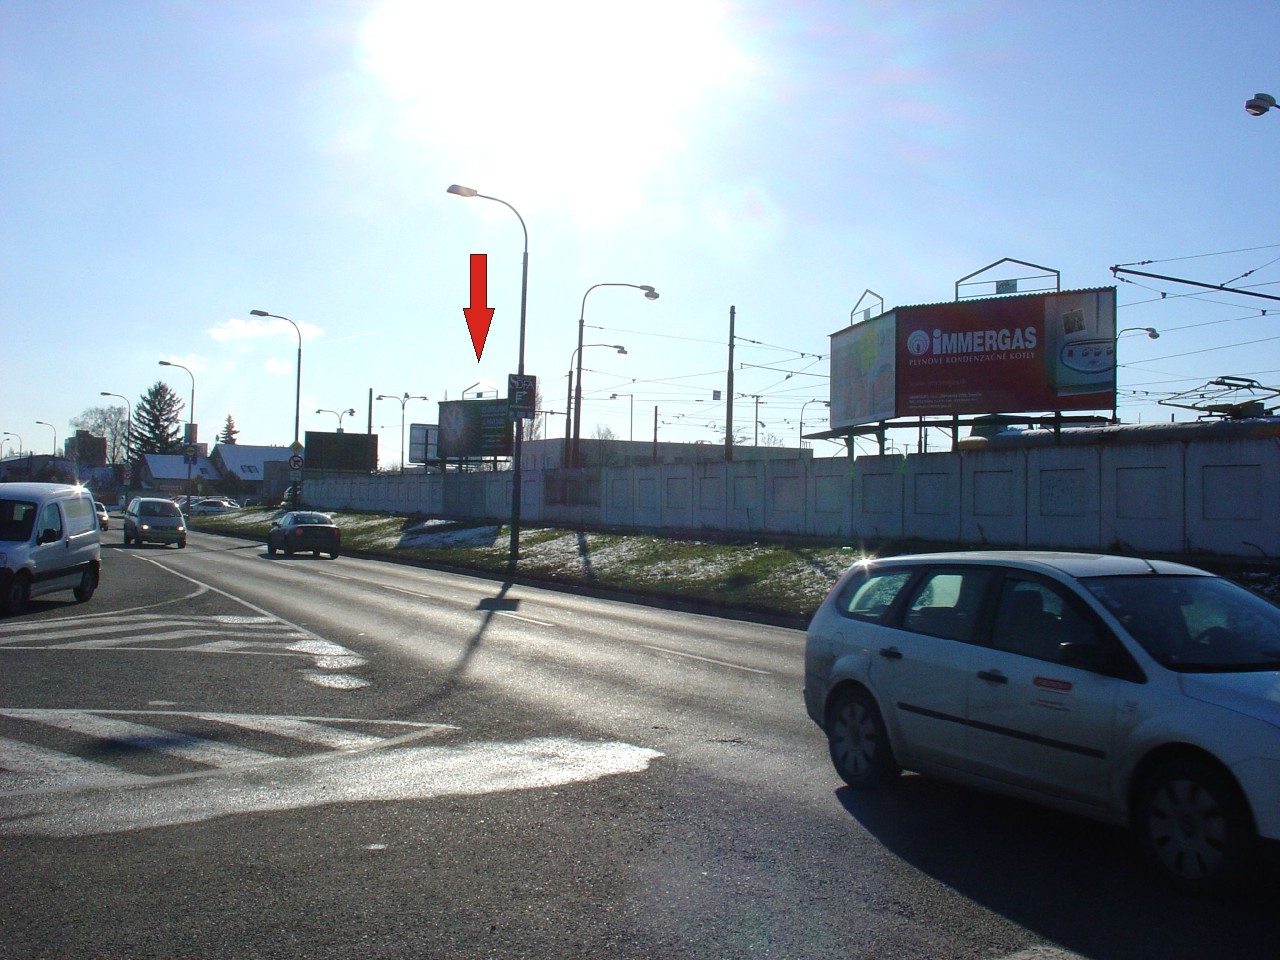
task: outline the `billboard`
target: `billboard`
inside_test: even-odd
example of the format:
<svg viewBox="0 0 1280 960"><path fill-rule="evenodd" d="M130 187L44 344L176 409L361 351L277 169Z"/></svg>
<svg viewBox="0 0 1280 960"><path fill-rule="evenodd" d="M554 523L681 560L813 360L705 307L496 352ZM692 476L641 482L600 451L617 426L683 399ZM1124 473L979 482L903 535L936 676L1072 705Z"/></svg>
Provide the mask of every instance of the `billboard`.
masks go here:
<svg viewBox="0 0 1280 960"><path fill-rule="evenodd" d="M461 458L511 455L513 442L512 422L508 414L508 402L506 398L476 400L448 401L439 403L439 422L438 449L440 458Z"/></svg>
<svg viewBox="0 0 1280 960"><path fill-rule="evenodd" d="M437 461L439 457L438 448L438 438L439 430L437 425L414 423L409 425L409 442L408 463L423 464Z"/></svg>
<svg viewBox="0 0 1280 960"><path fill-rule="evenodd" d="M308 469L338 470L373 473L377 468L377 435L364 433L337 433L305 431L305 464Z"/></svg>
<svg viewBox="0 0 1280 960"><path fill-rule="evenodd" d="M900 308L836 333L831 338L831 426L836 429L900 417L1111 409L1115 398L1115 287L1087 290L980 299Z"/></svg>

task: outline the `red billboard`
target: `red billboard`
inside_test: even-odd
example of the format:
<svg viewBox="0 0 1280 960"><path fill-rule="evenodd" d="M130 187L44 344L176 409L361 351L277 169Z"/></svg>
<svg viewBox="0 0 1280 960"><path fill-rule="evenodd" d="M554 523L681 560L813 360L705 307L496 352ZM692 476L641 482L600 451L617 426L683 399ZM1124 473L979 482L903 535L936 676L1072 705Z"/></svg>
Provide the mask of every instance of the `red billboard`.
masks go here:
<svg viewBox="0 0 1280 960"><path fill-rule="evenodd" d="M898 417L1112 409L1115 401L1115 287L982 299L898 308L832 336L832 427L850 426ZM885 387L893 391L890 412Z"/></svg>

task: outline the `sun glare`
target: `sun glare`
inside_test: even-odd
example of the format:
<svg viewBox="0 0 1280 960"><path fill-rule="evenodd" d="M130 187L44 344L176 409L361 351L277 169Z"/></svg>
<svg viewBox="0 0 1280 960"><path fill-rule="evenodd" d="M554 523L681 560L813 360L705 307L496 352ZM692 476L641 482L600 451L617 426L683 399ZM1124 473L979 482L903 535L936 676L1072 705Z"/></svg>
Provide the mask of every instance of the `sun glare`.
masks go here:
<svg viewBox="0 0 1280 960"><path fill-rule="evenodd" d="M551 0L538 4L508 0L481 0L466 4L424 4L416 0L389 0L367 19L361 34L361 62L400 106L413 134L448 152L460 175L517 190L527 203L577 195L596 216L641 202L645 181L686 148L690 125L714 88L733 84L744 72L744 59L727 35L721 0L657 0L638 6L583 0Z"/></svg>

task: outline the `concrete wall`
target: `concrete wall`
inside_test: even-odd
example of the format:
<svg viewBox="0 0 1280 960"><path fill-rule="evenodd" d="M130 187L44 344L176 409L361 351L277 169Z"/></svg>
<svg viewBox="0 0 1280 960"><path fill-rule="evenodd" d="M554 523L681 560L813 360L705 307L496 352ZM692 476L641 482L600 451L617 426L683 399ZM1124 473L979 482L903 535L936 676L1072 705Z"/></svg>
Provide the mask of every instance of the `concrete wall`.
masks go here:
<svg viewBox="0 0 1280 960"><path fill-rule="evenodd" d="M1265 438L965 450L960 452L819 459L673 463L574 471L523 470L522 519L524 523L837 537L869 542L906 539L988 546L1280 558L1280 438ZM305 502L332 509L349 508L500 521L510 518L511 472L359 477L306 472Z"/></svg>

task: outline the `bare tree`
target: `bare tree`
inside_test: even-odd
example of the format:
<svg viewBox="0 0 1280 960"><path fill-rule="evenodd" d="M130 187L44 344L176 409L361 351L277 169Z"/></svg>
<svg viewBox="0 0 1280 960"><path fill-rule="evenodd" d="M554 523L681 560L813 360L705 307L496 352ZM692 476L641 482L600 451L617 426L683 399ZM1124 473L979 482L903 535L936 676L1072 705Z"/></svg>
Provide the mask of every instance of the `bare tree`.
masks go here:
<svg viewBox="0 0 1280 960"><path fill-rule="evenodd" d="M129 411L121 406L90 407L68 422L74 430L83 430L94 436L103 437L106 441L108 463L113 464L123 463L127 458L129 440L128 435L128 428L130 421Z"/></svg>

